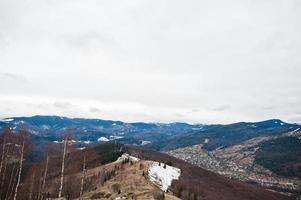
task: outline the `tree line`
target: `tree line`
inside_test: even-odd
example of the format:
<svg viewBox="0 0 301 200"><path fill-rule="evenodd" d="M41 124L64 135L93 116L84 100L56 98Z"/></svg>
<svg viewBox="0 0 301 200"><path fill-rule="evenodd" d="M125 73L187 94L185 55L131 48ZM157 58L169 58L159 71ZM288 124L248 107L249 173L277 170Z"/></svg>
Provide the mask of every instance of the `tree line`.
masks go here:
<svg viewBox="0 0 301 200"><path fill-rule="evenodd" d="M30 135L25 127L13 132L11 128L1 129L0 138L0 199L7 200L18 199L41 200L49 198L59 198L63 197L69 199L81 197L85 191L89 191L110 178L114 172L103 171L88 177L86 175L87 169L97 167L103 162L96 150L92 148L88 148L79 151L76 147L71 133L67 130L58 143L51 143L43 149L43 156L41 160L36 161L30 159L30 155L32 155L35 150L34 144L30 142ZM123 153L117 152L119 147L114 147L111 153L109 151L106 160L114 159Z"/></svg>

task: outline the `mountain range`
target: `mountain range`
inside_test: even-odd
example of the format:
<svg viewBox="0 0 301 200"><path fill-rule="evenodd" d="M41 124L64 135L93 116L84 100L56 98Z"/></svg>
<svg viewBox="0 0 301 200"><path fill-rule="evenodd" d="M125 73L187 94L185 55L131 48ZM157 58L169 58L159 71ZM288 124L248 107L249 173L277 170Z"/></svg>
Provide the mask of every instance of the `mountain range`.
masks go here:
<svg viewBox="0 0 301 200"><path fill-rule="evenodd" d="M202 168L226 177L251 184L260 185L264 188L285 194L289 196L301 195L301 125L284 122L278 119L274 119L258 122L242 122L224 125L220 124L192 124L179 122L173 123L147 123L141 122L129 123L118 121L95 119L71 118L56 116L34 116L32 117L16 117L6 118L0 121L0 129L10 128L11 132L16 132L25 127L30 134L31 140L37 148L33 159L39 160L42 156L43 148L49 144L57 144L62 142L63 136L67 133L72 135L72 141L78 149L96 146L100 144L121 144L130 145L132 149L142 148L142 154L140 149L139 154L145 156L145 152L153 152L147 154L147 159L157 160L167 154ZM164 154L158 153L157 151L163 152Z"/></svg>

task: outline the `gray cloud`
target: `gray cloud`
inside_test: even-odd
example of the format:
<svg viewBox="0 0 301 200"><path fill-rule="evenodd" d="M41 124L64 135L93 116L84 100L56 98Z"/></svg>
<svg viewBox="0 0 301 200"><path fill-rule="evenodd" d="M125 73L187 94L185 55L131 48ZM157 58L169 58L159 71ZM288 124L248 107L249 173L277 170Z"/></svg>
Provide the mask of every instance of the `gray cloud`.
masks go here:
<svg viewBox="0 0 301 200"><path fill-rule="evenodd" d="M180 1L134 0L130 1L66 0L55 1L37 0L2 0L0 7L0 112L7 116L16 115L51 114L74 116L111 118L132 121L182 121L214 123L226 123L236 121L253 121L271 118L281 118L285 120L299 120L295 105L301 105L301 50L301 30L300 21L301 5L298 0L276 1L265 0L243 1L230 0ZM30 109L23 103L28 102ZM91 108L100 109L101 113L96 110Z"/></svg>
<svg viewBox="0 0 301 200"><path fill-rule="evenodd" d="M101 110L97 108L93 107L92 106L89 110L90 112L95 113L101 113Z"/></svg>
<svg viewBox="0 0 301 200"><path fill-rule="evenodd" d="M103 34L93 30L91 30L84 33L79 34L75 34L71 33L65 34L58 37L58 40L62 39L66 44L71 46L71 48L73 47L80 48L84 51L96 51L103 48L107 49L117 49L115 48L114 48L117 44L115 40L110 35L108 36L103 35Z"/></svg>
<svg viewBox="0 0 301 200"><path fill-rule="evenodd" d="M71 104L72 103L62 101L60 102L54 102L53 105L58 108L63 109L69 108L75 106Z"/></svg>
<svg viewBox="0 0 301 200"><path fill-rule="evenodd" d="M231 109L231 106L229 105L223 105L215 107L211 110L216 111L223 111Z"/></svg>
<svg viewBox="0 0 301 200"><path fill-rule="evenodd" d="M28 82L28 81L25 77L18 74L11 73L5 72L0 72L0 80L5 81L11 81L24 82Z"/></svg>

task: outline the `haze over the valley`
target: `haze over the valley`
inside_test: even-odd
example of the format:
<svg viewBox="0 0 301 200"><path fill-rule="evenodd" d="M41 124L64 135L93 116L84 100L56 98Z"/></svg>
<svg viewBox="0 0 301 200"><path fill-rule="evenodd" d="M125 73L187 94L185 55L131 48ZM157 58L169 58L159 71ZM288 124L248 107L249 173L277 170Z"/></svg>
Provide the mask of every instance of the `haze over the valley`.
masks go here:
<svg viewBox="0 0 301 200"><path fill-rule="evenodd" d="M301 2L297 0L259 0L245 1L231 0L227 1L219 0L202 1L192 0L186 1L172 0L168 1L156 0L108 1L88 0L1 0L0 5L0 118L15 116L48 115L60 115L72 117L79 117L113 119L128 121L157 121L161 122L180 121L207 123L227 123L239 121L257 121L273 118L278 118L290 122L301 122Z"/></svg>

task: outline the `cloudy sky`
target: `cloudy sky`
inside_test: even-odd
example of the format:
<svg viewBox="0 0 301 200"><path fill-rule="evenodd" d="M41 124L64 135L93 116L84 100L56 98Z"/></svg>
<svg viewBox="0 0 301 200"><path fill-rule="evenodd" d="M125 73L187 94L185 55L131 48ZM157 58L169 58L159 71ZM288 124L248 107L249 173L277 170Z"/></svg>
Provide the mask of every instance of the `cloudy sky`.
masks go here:
<svg viewBox="0 0 301 200"><path fill-rule="evenodd" d="M254 121L272 118L279 118L291 122L301 122L301 0L295 0L127 0L0 0L0 118L14 116L28 116L38 114L62 115L72 117L87 117L133 121L158 121L162 122L179 121L206 123L227 123L241 121Z"/></svg>

